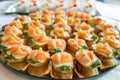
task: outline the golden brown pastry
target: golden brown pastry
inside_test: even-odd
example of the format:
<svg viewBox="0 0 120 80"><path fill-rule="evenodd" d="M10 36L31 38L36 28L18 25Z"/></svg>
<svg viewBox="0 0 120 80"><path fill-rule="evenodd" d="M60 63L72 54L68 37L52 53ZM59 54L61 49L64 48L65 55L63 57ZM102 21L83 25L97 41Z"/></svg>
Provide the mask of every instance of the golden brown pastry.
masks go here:
<svg viewBox="0 0 120 80"><path fill-rule="evenodd" d="M73 60L71 54L70 54L66 52L59 52L61 53L56 53L51 56L51 57L53 63L52 68L51 74L50 72L51 77L55 78L56 79L72 79L73 75Z"/></svg>
<svg viewBox="0 0 120 80"><path fill-rule="evenodd" d="M103 43L99 42L99 43L93 45L93 49L94 49L97 55L100 59L102 63L103 64L101 68L104 69L105 68L112 67L116 65L116 61L114 57L113 56L113 51L112 47L109 47L111 46L107 43Z"/></svg>
<svg viewBox="0 0 120 80"><path fill-rule="evenodd" d="M15 44L17 45L14 45L9 49L7 53L4 53L4 57L7 62L7 66L8 65L13 68L17 70L25 71L27 68L29 64L26 62L27 57L29 54L31 50L31 48L27 46L21 45L23 44L19 45Z"/></svg>
<svg viewBox="0 0 120 80"><path fill-rule="evenodd" d="M82 75L84 77L92 76L95 75L99 74L98 69L97 71L97 67L101 66L101 62L99 58L97 58L97 56L93 53L95 52L91 51L82 49L78 51L75 56L77 61L76 68L75 67L75 72L78 74L78 78L79 77L81 78L81 76L79 76L80 75Z"/></svg>
<svg viewBox="0 0 120 80"><path fill-rule="evenodd" d="M39 77L49 73L50 69L49 62L50 57L49 53L42 50L42 48L38 49L40 50L32 50L28 57L27 56L27 61L30 65L28 68L28 72L30 75L37 76Z"/></svg>

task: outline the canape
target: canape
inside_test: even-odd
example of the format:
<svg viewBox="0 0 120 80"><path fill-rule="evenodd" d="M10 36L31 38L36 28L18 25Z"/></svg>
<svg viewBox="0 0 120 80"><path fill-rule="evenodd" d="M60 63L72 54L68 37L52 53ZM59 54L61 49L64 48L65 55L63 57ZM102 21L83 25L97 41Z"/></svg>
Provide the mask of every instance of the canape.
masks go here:
<svg viewBox="0 0 120 80"><path fill-rule="evenodd" d="M49 63L50 59L50 57L49 53L42 50L42 48L41 48L37 50L32 50L28 57L27 56L27 61L30 65L28 67L28 73L31 75L40 77L45 75L49 73L50 69Z"/></svg>
<svg viewBox="0 0 120 80"><path fill-rule="evenodd" d="M82 49L78 51L75 56L77 61L76 67L75 70L76 74L77 72L78 77L82 78L81 77L80 75L82 75L84 77L93 76L99 74L98 70L97 69L100 65L101 67L101 62L99 58L94 54L94 51L91 51Z"/></svg>
<svg viewBox="0 0 120 80"><path fill-rule="evenodd" d="M51 56L52 62L53 62L52 65L53 63L52 67L52 71L50 73L51 77L55 78L56 79L72 79L73 75L73 66L74 68L73 64L73 60L71 54L70 54L66 52L58 52L60 53L56 53Z"/></svg>

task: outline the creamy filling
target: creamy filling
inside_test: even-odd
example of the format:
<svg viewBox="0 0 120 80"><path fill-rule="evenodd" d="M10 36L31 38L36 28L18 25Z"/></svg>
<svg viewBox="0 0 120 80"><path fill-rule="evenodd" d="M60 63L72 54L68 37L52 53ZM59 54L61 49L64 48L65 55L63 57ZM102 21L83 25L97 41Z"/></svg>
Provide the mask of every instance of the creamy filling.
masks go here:
<svg viewBox="0 0 120 80"><path fill-rule="evenodd" d="M69 62L69 63L57 64L59 65L53 64L56 70L63 72L67 72L72 71L73 67L73 62Z"/></svg>

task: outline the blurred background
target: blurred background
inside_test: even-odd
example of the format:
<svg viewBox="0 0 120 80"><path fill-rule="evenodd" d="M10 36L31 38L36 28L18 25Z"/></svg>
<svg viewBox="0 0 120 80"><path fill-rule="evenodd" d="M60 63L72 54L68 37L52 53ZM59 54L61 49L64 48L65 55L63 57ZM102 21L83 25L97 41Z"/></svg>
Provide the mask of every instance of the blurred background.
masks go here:
<svg viewBox="0 0 120 80"><path fill-rule="evenodd" d="M120 4L120 0L96 0L99 1L111 3L113 3ZM0 0L1 1L13 1L11 0Z"/></svg>
<svg viewBox="0 0 120 80"><path fill-rule="evenodd" d="M98 1L102 1L103 2L116 4L120 4L120 0L96 0ZM1 1L13 1L11 0L0 0Z"/></svg>
<svg viewBox="0 0 120 80"><path fill-rule="evenodd" d="M107 3L119 4L120 4L120 0L106 0Z"/></svg>

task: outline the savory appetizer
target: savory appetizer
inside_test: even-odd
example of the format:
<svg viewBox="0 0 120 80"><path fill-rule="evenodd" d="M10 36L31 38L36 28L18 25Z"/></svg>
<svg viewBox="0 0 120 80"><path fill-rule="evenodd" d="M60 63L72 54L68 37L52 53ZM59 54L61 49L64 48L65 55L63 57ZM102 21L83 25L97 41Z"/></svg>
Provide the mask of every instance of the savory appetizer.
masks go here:
<svg viewBox="0 0 120 80"><path fill-rule="evenodd" d="M50 17L54 16L53 15L53 11L47 10L43 10L42 13L42 15L48 15Z"/></svg>
<svg viewBox="0 0 120 80"><path fill-rule="evenodd" d="M36 13L30 13L29 15L32 20L39 19L41 18L41 14L38 12L34 12Z"/></svg>
<svg viewBox="0 0 120 80"><path fill-rule="evenodd" d="M39 29L44 30L45 30L45 26L42 24L41 24L39 20L32 20L30 23L30 27L34 27L33 28L39 27Z"/></svg>
<svg viewBox="0 0 120 80"><path fill-rule="evenodd" d="M107 36L101 37L101 41L105 43L107 42L111 47L116 48L120 48L120 41L117 39L116 38L114 35L111 35Z"/></svg>
<svg viewBox="0 0 120 80"><path fill-rule="evenodd" d="M82 12L79 17L80 17L81 21L86 22L90 20L91 18L92 20L92 16L88 13L87 15L85 12Z"/></svg>
<svg viewBox="0 0 120 80"><path fill-rule="evenodd" d="M13 45L7 52L7 54L6 52L4 56L7 62L14 63L23 62L26 58L28 54L29 56L30 51L31 53L31 48L29 46L25 46L21 44L19 45L15 44L17 45Z"/></svg>
<svg viewBox="0 0 120 80"><path fill-rule="evenodd" d="M6 46L8 48L9 48L13 45L18 44L24 44L24 39L22 39L16 35L15 34L11 35L7 36L7 35L2 37L1 40L2 40L1 45Z"/></svg>
<svg viewBox="0 0 120 80"><path fill-rule="evenodd" d="M23 26L20 20L18 19L16 20L14 20L8 25L13 26L14 26L19 29L23 29Z"/></svg>
<svg viewBox="0 0 120 80"><path fill-rule="evenodd" d="M66 44L65 40L61 39L56 39L58 38L54 39L50 39L48 42L48 48L51 53L54 53L64 51L66 48Z"/></svg>
<svg viewBox="0 0 120 80"><path fill-rule="evenodd" d="M80 49L88 49L88 47L85 41L85 40L77 38L79 37L75 38L77 37L69 39L68 39L67 43L68 47L68 49L74 52L78 51Z"/></svg>
<svg viewBox="0 0 120 80"><path fill-rule="evenodd" d="M15 44L17 45L13 45L5 54L4 52L4 57L7 62L7 66L8 65L13 68L17 70L20 70L25 71L27 68L29 64L26 62L27 57L30 53L31 52L31 48L29 46L25 46L21 44L19 45Z"/></svg>
<svg viewBox="0 0 120 80"><path fill-rule="evenodd" d="M12 35L14 34L20 36L24 33L21 31L21 30L14 26L5 26L4 31L4 35Z"/></svg>
<svg viewBox="0 0 120 80"><path fill-rule="evenodd" d="M68 11L67 14L68 17L73 17L74 19L75 16L75 12L73 11Z"/></svg>
<svg viewBox="0 0 120 80"><path fill-rule="evenodd" d="M54 23L64 22L65 21L64 17L60 16L58 16L54 18Z"/></svg>
<svg viewBox="0 0 120 80"><path fill-rule="evenodd" d="M89 20L88 19L88 24L92 25L91 26L91 27L95 28L94 31L96 34L100 34L98 33L101 32L103 29L104 31L103 26L105 22L100 18L96 17L94 18L93 18Z"/></svg>
<svg viewBox="0 0 120 80"><path fill-rule="evenodd" d="M66 39L70 38L70 34L72 30L71 31L71 27L64 22L60 22L56 24L55 23L52 33L51 31L51 36L54 37L56 37Z"/></svg>
<svg viewBox="0 0 120 80"><path fill-rule="evenodd" d="M77 33L78 37L83 39L87 39L87 40L91 39L92 35L90 32L91 31L83 30L79 29Z"/></svg>
<svg viewBox="0 0 120 80"><path fill-rule="evenodd" d="M33 39L30 39L28 45L29 43L29 47L30 46L33 48L45 47L46 46L49 39L49 37L45 35L45 33L37 35L35 35L31 38Z"/></svg>
<svg viewBox="0 0 120 80"><path fill-rule="evenodd" d="M60 53L56 53L51 56L52 62L53 62L52 69L51 74L50 72L51 77L55 78L56 79L72 79L73 75L73 66L74 68L73 64L73 60L71 54L70 54L66 52L58 52Z"/></svg>
<svg viewBox="0 0 120 80"><path fill-rule="evenodd" d="M28 32L26 31L28 35L32 37L36 35L39 35L44 33L45 32L38 27L29 27L28 30Z"/></svg>
<svg viewBox="0 0 120 80"><path fill-rule="evenodd" d="M18 18L25 28L26 25L27 27L31 19L29 18L31 17L25 16L20 16L22 17Z"/></svg>
<svg viewBox="0 0 120 80"><path fill-rule="evenodd" d="M100 36L107 36L112 35L116 37L117 39L119 36L119 32L113 28L106 28L102 33L101 31Z"/></svg>
<svg viewBox="0 0 120 80"><path fill-rule="evenodd" d="M68 17L67 21L69 25L70 25L74 32L74 30L78 30L75 28L81 24L81 19L79 18Z"/></svg>
<svg viewBox="0 0 120 80"><path fill-rule="evenodd" d="M64 10L56 10L54 13L55 16L63 16L64 17L66 15Z"/></svg>
<svg viewBox="0 0 120 80"><path fill-rule="evenodd" d="M96 54L100 59L102 63L102 68L101 66L102 69L115 66L116 65L116 61L114 57L113 56L114 53L113 52L112 46L111 48L110 45L107 43L103 43L99 42L99 43L93 45L93 49L94 49Z"/></svg>
<svg viewBox="0 0 120 80"><path fill-rule="evenodd" d="M91 32L94 31L94 28L92 27L88 24L84 22L80 23L82 24L77 25L74 27L75 31L78 31L79 29L89 31Z"/></svg>
<svg viewBox="0 0 120 80"><path fill-rule="evenodd" d="M39 77L49 73L50 69L49 63L50 57L49 53L42 50L42 48L37 49L39 50L32 50L28 56L27 58L27 62L31 65L28 66L28 72L30 75L37 76Z"/></svg>
<svg viewBox="0 0 120 80"><path fill-rule="evenodd" d="M95 52L91 51L82 49L78 51L75 56L77 61L76 67L75 70L76 74L77 72L78 77L82 78L81 77L81 76L86 77L95 75L99 74L97 69L100 65L101 67L101 62L99 58L97 58L97 56L93 53Z"/></svg>
<svg viewBox="0 0 120 80"><path fill-rule="evenodd" d="M48 15L42 15L40 22L46 26L47 27L52 24L52 18Z"/></svg>

